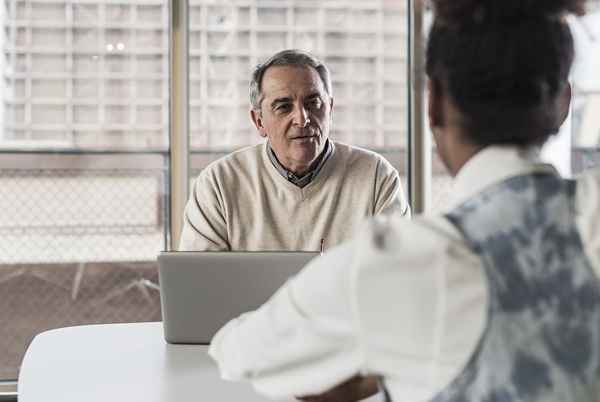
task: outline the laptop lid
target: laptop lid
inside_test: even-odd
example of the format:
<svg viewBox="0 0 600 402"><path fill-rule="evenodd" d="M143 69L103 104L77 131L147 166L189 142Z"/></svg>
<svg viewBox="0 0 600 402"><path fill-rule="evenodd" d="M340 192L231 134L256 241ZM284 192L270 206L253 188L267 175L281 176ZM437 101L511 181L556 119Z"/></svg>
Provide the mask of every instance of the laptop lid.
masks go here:
<svg viewBox="0 0 600 402"><path fill-rule="evenodd" d="M276 252L162 252L158 258L162 314L165 338L168 343L201 344L208 344L217 330L230 320L245 312L254 310L266 301L282 285L319 253L313 252Z"/></svg>

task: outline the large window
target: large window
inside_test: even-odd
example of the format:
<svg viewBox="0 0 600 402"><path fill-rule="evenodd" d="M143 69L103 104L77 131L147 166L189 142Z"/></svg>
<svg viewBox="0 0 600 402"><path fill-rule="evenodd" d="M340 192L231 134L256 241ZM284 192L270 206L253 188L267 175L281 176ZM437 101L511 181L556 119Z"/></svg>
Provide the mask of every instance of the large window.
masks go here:
<svg viewBox="0 0 600 402"><path fill-rule="evenodd" d="M574 35L576 46L576 58L572 76L573 94L571 126L572 138L572 159L571 164L573 173L576 174L585 169L596 166L600 166L600 74L597 73L600 69L600 1L592 1L588 3L589 12L584 17L571 19L571 27Z"/></svg>
<svg viewBox="0 0 600 402"><path fill-rule="evenodd" d="M165 0L4 0L2 9L2 104L0 110L0 268L0 380L16 379L25 348L36 334L47 329L80 324L161 320L155 261L157 253L169 246L169 2ZM188 6L189 28L189 95L191 179L211 160L240 147L261 141L249 120L248 83L252 68L260 61L284 47L309 50L329 64L333 77L335 104L332 136L337 140L382 151L405 177L407 130L407 43L406 0L190 0Z"/></svg>
<svg viewBox="0 0 600 402"><path fill-rule="evenodd" d="M167 0L145 0L125 1L93 0L82 2L59 0L6 0L2 9L2 95L0 145L0 351L0 380L16 379L24 351L35 334L47 329L77 324L160 320L160 312L155 261L157 252L165 247L166 211L168 124L168 6Z"/></svg>

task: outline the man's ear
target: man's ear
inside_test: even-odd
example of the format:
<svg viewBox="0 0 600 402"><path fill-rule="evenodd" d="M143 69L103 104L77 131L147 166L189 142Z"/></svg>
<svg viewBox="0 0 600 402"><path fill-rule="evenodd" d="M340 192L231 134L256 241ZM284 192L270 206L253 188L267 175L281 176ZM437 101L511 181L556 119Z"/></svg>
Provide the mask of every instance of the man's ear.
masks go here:
<svg viewBox="0 0 600 402"><path fill-rule="evenodd" d="M261 137L267 137L267 133L262 121L262 119L261 112L252 108L250 111L251 118Z"/></svg>
<svg viewBox="0 0 600 402"><path fill-rule="evenodd" d="M436 127L443 126L444 123L443 102L442 90L439 83L431 79L427 79L428 95L428 114L429 124L432 129Z"/></svg>
<svg viewBox="0 0 600 402"><path fill-rule="evenodd" d="M558 102L559 102L559 111L560 125L562 125L568 116L569 114L572 96L572 88L570 83L567 83L563 91L560 95Z"/></svg>
<svg viewBox="0 0 600 402"><path fill-rule="evenodd" d="M333 97L330 97L330 121L334 120L333 119L334 102Z"/></svg>

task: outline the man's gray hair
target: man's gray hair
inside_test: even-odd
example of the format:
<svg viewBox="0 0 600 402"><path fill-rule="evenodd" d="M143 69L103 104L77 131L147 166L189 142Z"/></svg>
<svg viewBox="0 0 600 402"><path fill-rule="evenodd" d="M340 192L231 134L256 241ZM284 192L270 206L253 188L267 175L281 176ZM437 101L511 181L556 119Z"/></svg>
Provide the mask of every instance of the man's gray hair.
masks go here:
<svg viewBox="0 0 600 402"><path fill-rule="evenodd" d="M250 102L253 109L257 111L261 111L262 93L262 79L267 69L273 66L306 66L314 68L319 75L326 91L329 96L332 97L332 87L330 73L324 63L308 52L294 49L288 49L279 52L272 56L261 64L257 65L252 74L249 88Z"/></svg>

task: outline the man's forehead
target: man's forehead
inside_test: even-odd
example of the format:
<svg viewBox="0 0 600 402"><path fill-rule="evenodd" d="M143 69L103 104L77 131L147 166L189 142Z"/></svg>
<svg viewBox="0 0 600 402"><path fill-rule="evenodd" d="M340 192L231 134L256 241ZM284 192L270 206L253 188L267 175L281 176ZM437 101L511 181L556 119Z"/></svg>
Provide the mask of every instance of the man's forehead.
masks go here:
<svg viewBox="0 0 600 402"><path fill-rule="evenodd" d="M323 83L317 71L313 68L309 66L272 66L267 69L264 74L262 80L261 91L264 98L276 98L284 96L307 96L316 93L326 93Z"/></svg>

